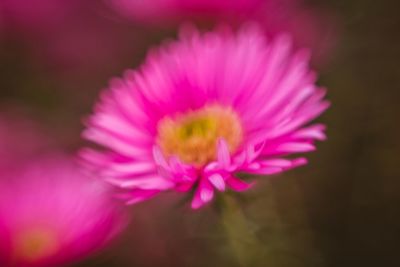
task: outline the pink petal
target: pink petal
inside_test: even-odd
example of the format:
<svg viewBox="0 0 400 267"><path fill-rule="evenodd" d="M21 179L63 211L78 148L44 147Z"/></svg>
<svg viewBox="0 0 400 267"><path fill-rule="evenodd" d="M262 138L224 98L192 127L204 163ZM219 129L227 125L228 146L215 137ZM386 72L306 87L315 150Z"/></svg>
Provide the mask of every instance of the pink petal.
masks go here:
<svg viewBox="0 0 400 267"><path fill-rule="evenodd" d="M229 168L231 162L230 155L226 141L222 139L219 139L218 142L217 153L218 161L220 165L223 169L225 169Z"/></svg>
<svg viewBox="0 0 400 267"><path fill-rule="evenodd" d="M208 178L212 185L213 185L220 191L224 191L225 189L225 182L223 178L220 174L216 173L214 174L213 174Z"/></svg>
<svg viewBox="0 0 400 267"><path fill-rule="evenodd" d="M289 143L284 143L280 145L278 145L275 149L276 152L285 153L296 153L313 151L315 150L315 146L311 144L307 143L296 142L293 142Z"/></svg>
<svg viewBox="0 0 400 267"><path fill-rule="evenodd" d="M245 191L252 187L253 186L255 182L249 183L247 183L233 176L230 176L226 181L227 186L234 190L235 191L242 192L240 191Z"/></svg>

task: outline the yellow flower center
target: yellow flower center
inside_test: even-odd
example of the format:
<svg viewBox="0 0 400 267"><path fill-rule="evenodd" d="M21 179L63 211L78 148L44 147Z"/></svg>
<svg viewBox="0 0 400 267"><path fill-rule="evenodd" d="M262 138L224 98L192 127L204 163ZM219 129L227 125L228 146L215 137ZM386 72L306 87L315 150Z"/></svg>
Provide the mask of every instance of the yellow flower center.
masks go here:
<svg viewBox="0 0 400 267"><path fill-rule="evenodd" d="M59 248L59 242L56 236L55 232L49 229L41 228L33 228L31 229L23 230L16 235L15 244L15 254L17 258L24 261L33 262L44 259L55 254Z"/></svg>
<svg viewBox="0 0 400 267"><path fill-rule="evenodd" d="M190 111L184 114L180 113L172 117L166 117L161 120L158 125L158 132L157 143L166 157L174 155L186 163L192 164L198 167L216 159L217 149L217 143L220 138L224 139L228 146L229 151L232 153L238 148L243 138L243 132L241 123L237 114L230 108L217 105L210 105L194 111Z"/></svg>

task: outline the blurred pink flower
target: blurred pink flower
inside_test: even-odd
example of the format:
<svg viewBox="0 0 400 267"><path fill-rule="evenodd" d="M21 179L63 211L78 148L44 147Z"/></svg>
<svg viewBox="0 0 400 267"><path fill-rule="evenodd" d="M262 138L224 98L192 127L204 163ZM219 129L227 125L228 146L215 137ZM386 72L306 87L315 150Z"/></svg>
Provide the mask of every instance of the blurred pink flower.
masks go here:
<svg viewBox="0 0 400 267"><path fill-rule="evenodd" d="M263 7L257 10L254 14L254 20L258 21L262 25L268 36L273 36L282 32L286 32L292 35L296 47L306 47L311 49L313 53L312 61L320 66L324 65L329 59L337 43L338 35L338 24L333 13L326 9L306 5L303 0L268 0L264 2Z"/></svg>
<svg viewBox="0 0 400 267"><path fill-rule="evenodd" d="M82 1L78 0L5 0L0 3L0 15L4 13L4 30L9 38L19 43L26 55L24 60L30 60L36 65L40 65L50 72L51 78L55 72L58 78L66 76L65 82L71 82L71 77L76 77L80 82L84 79L95 77L104 70L110 69L131 54L133 44L137 43L133 29L106 17L109 7L104 5L103 1L89 0Z"/></svg>
<svg viewBox="0 0 400 267"><path fill-rule="evenodd" d="M49 68L66 74L73 73L81 79L92 75L96 76L107 68L111 68L116 65L128 54L134 49L134 31L127 32L125 28L120 25L115 25L105 18L91 14L85 14L77 18L70 17L68 23L59 26L57 31L48 35L44 36L42 40L32 45L37 60L45 60Z"/></svg>
<svg viewBox="0 0 400 267"><path fill-rule="evenodd" d="M22 30L27 32L32 31L30 33L45 32L56 29L59 24L64 23L65 17L70 15L79 2L75 0L28 0L30 1L22 0L2 0L0 4L0 9L5 21L8 25L16 30Z"/></svg>
<svg viewBox="0 0 400 267"><path fill-rule="evenodd" d="M42 158L22 166L17 170L1 173L0 188L0 258L1 266L58 266L77 260L102 247L119 232L124 224L123 217L118 207L111 201L107 187L81 173L73 163L61 156Z"/></svg>
<svg viewBox="0 0 400 267"><path fill-rule="evenodd" d="M209 18L215 16L222 18L228 18L234 16L241 16L251 12L262 3L263 0L224 0L220 1L200 0L155 0L151 1L141 0L110 0L116 9L123 14L136 20L151 24L170 23L175 23L182 19L186 19L196 17L202 17Z"/></svg>
<svg viewBox="0 0 400 267"><path fill-rule="evenodd" d="M329 105L323 98L326 92L315 85L316 75L308 67L309 52L303 50L293 53L289 36L283 35L273 40L266 39L258 27L244 27L237 35L226 29L201 35L194 31L184 30L180 41L167 43L158 50L153 50L139 71L128 71L123 79L115 79L102 95L93 115L87 120L87 128L83 133L84 138L104 147L106 151L88 148L80 151L85 163L112 184L131 190L127 195L132 203L148 198L164 190L195 191L191 207L198 208L212 199L215 190L222 191L228 188L238 191L246 190L251 186L236 177L237 173L272 175L305 164L305 158L287 159L289 154L313 151L315 140L325 140L324 126L319 124L305 125L321 114Z"/></svg>
<svg viewBox="0 0 400 267"><path fill-rule="evenodd" d="M137 21L152 25L166 26L170 27L180 22L189 20L218 22L223 21L236 25L249 20L259 22L268 36L272 36L283 31L290 33L294 39L294 44L298 47L308 47L313 49L313 60L317 63L325 63L332 51L336 43L337 35L336 23L331 13L321 8L312 8L306 5L303 0L224 0L220 1L210 0L155 0L151 1L137 0L110 0L115 8L123 15Z"/></svg>

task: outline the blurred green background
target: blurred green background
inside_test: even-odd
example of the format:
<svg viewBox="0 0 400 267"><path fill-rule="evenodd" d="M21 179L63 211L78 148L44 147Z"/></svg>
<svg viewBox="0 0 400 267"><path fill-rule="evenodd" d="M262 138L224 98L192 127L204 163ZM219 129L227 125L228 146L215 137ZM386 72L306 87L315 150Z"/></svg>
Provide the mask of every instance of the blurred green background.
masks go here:
<svg viewBox="0 0 400 267"><path fill-rule="evenodd" d="M320 73L320 84L328 87L328 96L333 106L318 120L328 125L328 141L318 144L318 150L309 155L310 165L289 172L260 180L256 188L235 198L242 208L244 214L227 214L234 218L232 227L224 227L224 217L214 205L198 211L190 211L181 196L173 193L164 194L148 202L130 207L132 222L126 232L107 249L76 266L240 266L240 255L227 238L226 229L233 231L241 250L252 259L248 266L294 267L335 266L386 266L400 266L399 252L400 236L400 116L399 108L400 87L400 2L395 0L314 0L314 4L329 8L338 17L339 41L331 61ZM144 58L146 50L166 37L174 37L174 32L160 31L149 35L146 29L130 23L108 12L105 6L92 7L90 0L87 5L76 18L76 26L85 31L84 35L99 27L106 30L95 37L111 41L109 45L122 45L116 49L102 50L106 56L102 58L91 57L91 51L101 43L77 44L74 49L61 56L56 53L47 61L50 44L56 39L63 43L77 35L65 36L71 32L68 27L51 32L52 39L42 38L42 32L16 33L15 29L4 31L0 37L0 108L17 106L45 124L56 140L66 149L72 152L81 145L79 134L82 128L81 118L89 113L100 89L106 86L109 78L120 75L125 68L138 66ZM248 234L257 239L257 245L252 244ZM245 228L240 220L246 217ZM102 42L101 46L107 47L108 42Z"/></svg>

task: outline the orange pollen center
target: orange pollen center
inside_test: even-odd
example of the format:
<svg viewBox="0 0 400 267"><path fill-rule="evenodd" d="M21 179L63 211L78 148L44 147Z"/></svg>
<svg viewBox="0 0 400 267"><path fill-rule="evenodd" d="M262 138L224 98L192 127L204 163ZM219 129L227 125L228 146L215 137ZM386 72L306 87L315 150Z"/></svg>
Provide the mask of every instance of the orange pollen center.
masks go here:
<svg viewBox="0 0 400 267"><path fill-rule="evenodd" d="M53 255L58 251L59 247L59 243L53 230L38 228L33 228L31 229L23 230L17 234L15 241L15 250L17 259L25 261L32 262L44 259Z"/></svg>
<svg viewBox="0 0 400 267"><path fill-rule="evenodd" d="M180 113L172 117L166 117L161 120L158 125L158 132L157 143L166 157L174 155L184 162L198 166L202 166L211 161L216 159L217 151L217 143L220 138L224 139L228 146L230 153L234 153L241 143L243 138L243 131L240 119L234 110L229 107L224 107L217 105L209 105L198 110L190 111L186 113Z"/></svg>

